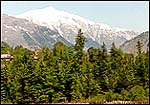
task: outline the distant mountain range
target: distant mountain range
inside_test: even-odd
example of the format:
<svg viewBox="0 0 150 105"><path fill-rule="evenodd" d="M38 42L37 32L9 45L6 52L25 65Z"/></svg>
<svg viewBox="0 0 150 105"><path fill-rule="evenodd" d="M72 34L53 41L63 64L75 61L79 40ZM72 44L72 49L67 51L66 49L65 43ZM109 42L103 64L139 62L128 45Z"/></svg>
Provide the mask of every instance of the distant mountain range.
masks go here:
<svg viewBox="0 0 150 105"><path fill-rule="evenodd" d="M141 43L142 48L142 52L145 52L149 50L149 31L145 32L144 32L130 40L127 41L120 46L120 48L124 51L128 53L131 53L136 54L137 52L137 46L136 46L138 41L142 42Z"/></svg>
<svg viewBox="0 0 150 105"><path fill-rule="evenodd" d="M116 45L118 47L124 43L125 42L135 37L140 34L139 32L135 32L131 30L124 29L108 26L110 25L100 23L96 23L76 15L71 14L63 11L57 10L51 7L46 7L48 8L32 10L20 15L12 15L2 14L1 17L2 22L1 24L2 28L1 33L1 41L3 41L14 47L18 45L21 45L29 49L33 46L47 46L51 48L52 48L55 43L59 41L64 43L66 45L73 46L75 43L75 39L77 35L79 29L82 29L84 35L87 39L86 43L85 44L85 50L89 48L90 47L97 47L95 48L101 47L102 43L104 42L109 50L113 41Z"/></svg>

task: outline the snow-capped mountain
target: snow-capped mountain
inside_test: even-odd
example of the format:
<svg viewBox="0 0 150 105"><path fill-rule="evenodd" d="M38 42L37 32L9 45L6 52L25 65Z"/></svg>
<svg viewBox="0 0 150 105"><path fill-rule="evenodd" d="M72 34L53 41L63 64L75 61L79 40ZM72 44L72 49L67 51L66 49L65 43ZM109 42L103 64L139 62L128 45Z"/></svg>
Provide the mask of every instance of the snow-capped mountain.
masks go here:
<svg viewBox="0 0 150 105"><path fill-rule="evenodd" d="M85 47L86 49L90 47L101 47L101 46L104 41L108 48L110 48L113 41L116 45L118 47L126 41L131 39L138 35L140 33L134 31L120 28L112 27L106 24L100 23L96 23L87 19L85 19L79 16L62 11L56 9L52 7L46 7L48 8L32 10L22 14L18 15L2 15L2 34L1 38L6 41L6 39L9 40L9 37L6 37L9 30L11 29L11 33L17 33L17 36L14 37L18 38L21 37L21 41L24 42L24 46L25 45L29 47L33 45L39 45L43 46L47 45L50 46L54 45L55 42L60 41L64 42L67 45L74 45L75 43L75 39L79 29L82 29L83 32L85 37L87 38L87 42L85 43ZM18 45L19 42L10 41L12 42L10 44L15 45L13 46ZM31 40L32 39L31 43L29 45L29 39ZM25 37L23 33L27 33ZM25 38L28 36L30 38ZM40 38L43 37L42 39ZM21 42L19 43L22 44Z"/></svg>

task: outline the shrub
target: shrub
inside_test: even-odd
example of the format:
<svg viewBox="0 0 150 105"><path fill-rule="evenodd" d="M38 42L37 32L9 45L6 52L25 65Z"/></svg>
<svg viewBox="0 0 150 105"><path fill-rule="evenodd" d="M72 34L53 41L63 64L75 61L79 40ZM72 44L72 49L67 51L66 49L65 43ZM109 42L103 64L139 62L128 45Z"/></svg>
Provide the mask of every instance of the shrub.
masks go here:
<svg viewBox="0 0 150 105"><path fill-rule="evenodd" d="M105 93L106 102L107 101L113 101L113 94L114 94L112 90L109 90L109 91Z"/></svg>
<svg viewBox="0 0 150 105"><path fill-rule="evenodd" d="M119 93L114 93L113 96L113 100L122 100L122 95L118 94Z"/></svg>
<svg viewBox="0 0 150 105"><path fill-rule="evenodd" d="M145 91L145 95L149 101L149 89L148 87Z"/></svg>
<svg viewBox="0 0 150 105"><path fill-rule="evenodd" d="M145 92L145 91L142 86L136 85L138 86L135 86L129 90L129 98L132 100L142 100L146 99Z"/></svg>
<svg viewBox="0 0 150 105"><path fill-rule="evenodd" d="M129 94L128 91L123 89L122 91L121 89L121 93L120 93L122 97L122 100L129 100L128 95Z"/></svg>
<svg viewBox="0 0 150 105"><path fill-rule="evenodd" d="M99 94L97 96L91 97L89 99L89 103L92 104L104 104L106 102L105 95Z"/></svg>

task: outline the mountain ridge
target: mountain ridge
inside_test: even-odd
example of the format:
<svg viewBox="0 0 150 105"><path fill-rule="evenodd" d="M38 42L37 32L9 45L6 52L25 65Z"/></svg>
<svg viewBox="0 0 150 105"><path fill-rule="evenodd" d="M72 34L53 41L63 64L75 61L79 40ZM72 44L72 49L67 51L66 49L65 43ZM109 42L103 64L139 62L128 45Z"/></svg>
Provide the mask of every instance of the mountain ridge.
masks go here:
<svg viewBox="0 0 150 105"><path fill-rule="evenodd" d="M109 29L111 29L112 28L118 31L134 31L130 29L126 29L117 27L111 27L110 25L102 23L97 23L88 19L84 19L83 17L77 15L71 14L67 12L59 10L56 9L50 6L49 7L38 9L31 10L19 15L12 15L12 16L20 18L24 18L29 19L31 15L32 19L34 16L34 19L38 17L38 19L36 20L40 21L38 20L46 21L47 23L48 19L50 21L54 21L54 17L57 21L58 18L58 20L64 17L69 18L67 17L71 18L75 18L83 21L88 24L96 24L104 26L100 28ZM47 17L40 18L41 14L45 15L49 12L54 13L56 14L52 15L56 17L47 16ZM40 25L42 25L41 23Z"/></svg>
<svg viewBox="0 0 150 105"><path fill-rule="evenodd" d="M121 49L127 53L130 53L137 54L137 46L136 46L138 41L142 42L141 43L141 51L143 52L147 52L149 49L149 31L145 31L147 32L144 32L137 36L132 39L129 40L123 43L120 47Z"/></svg>
<svg viewBox="0 0 150 105"><path fill-rule="evenodd" d="M74 45L76 36L79 29L82 29L83 32L85 37L87 38L87 42L85 44L85 49L87 49L90 47L101 47L102 43L104 42L107 46L107 48L110 48L112 43L114 41L118 48L124 42L132 38L133 38L139 34L140 33L136 32L120 28L115 28L103 23L96 23L89 20L87 20L79 16L74 15L63 11L63 12L50 7L48 8L29 11L25 13L22 15L13 16L7 15L2 15L2 25L3 29L8 30L10 30L10 26L12 27L11 31L18 30L19 34L20 32L20 37L24 35L19 31L21 30L15 27L22 27L24 33L29 33L28 37L29 36L32 38L32 37L36 40L34 41L42 44L40 45L42 46L47 44L46 43L42 41L47 41L48 46L54 45L55 41L53 40L61 41L66 43L66 45ZM7 36L5 31L3 31L1 38ZM17 26L11 25L15 23L13 19L17 19L15 21L18 21L18 26L17 24L15 25ZM47 38L48 39L44 39L44 34L47 33L49 34L46 34ZM39 40L38 37L43 37L43 40ZM30 46L28 42L23 42L26 43L26 46ZM24 24L28 24L31 29L26 28L28 27L28 26ZM48 15L46 15L46 14L49 9ZM39 10L43 12L40 14ZM55 10L56 11L58 12L54 14ZM41 20L40 21L41 16L43 16ZM58 18L52 18L56 16ZM59 37L59 40L55 39L57 38ZM47 31L42 31L42 30L46 30ZM23 26L20 22L22 22ZM51 42L48 41L49 40L51 40ZM51 43L51 45L48 44L49 43ZM48 21L46 20L51 19ZM35 34L36 32L36 35L32 35ZM7 18L7 19L4 18L8 17ZM35 30L34 31L34 32L31 31ZM45 10L45 15L44 13ZM61 15L58 17L57 16Z"/></svg>

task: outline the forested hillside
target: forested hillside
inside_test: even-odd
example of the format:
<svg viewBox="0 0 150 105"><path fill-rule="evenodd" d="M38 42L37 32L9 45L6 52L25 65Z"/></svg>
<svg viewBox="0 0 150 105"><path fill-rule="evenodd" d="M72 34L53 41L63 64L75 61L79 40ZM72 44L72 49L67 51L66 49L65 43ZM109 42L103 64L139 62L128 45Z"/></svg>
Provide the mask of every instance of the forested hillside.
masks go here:
<svg viewBox="0 0 150 105"><path fill-rule="evenodd" d="M142 101L147 100L147 104L149 101L149 52L141 52L141 43L138 41L137 46L138 53L136 56L132 54L128 54L117 48L113 42L109 54L104 42L101 48L90 47L86 53L83 49L86 39L80 29L75 42L77 43L72 47L64 45L62 42L57 42L52 50L45 46L38 54L38 60L34 60L33 56L34 52L20 46L15 47L14 49L8 48L9 53L13 55L14 59L10 61L1 60L1 102L8 103L16 103L20 104L27 103L42 103L77 102L100 103L104 103L115 100L136 101ZM1 45L1 50L4 49Z"/></svg>

